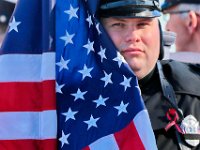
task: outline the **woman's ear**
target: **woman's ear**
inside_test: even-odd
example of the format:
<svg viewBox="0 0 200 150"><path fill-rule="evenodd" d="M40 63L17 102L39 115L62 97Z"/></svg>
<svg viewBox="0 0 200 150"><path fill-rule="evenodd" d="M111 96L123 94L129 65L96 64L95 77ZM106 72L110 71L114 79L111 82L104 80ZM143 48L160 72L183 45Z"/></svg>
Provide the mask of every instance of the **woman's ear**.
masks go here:
<svg viewBox="0 0 200 150"><path fill-rule="evenodd" d="M188 17L186 21L186 25L190 34L191 34L196 31L198 24L198 18L196 17L198 17L194 11L190 11L188 14Z"/></svg>

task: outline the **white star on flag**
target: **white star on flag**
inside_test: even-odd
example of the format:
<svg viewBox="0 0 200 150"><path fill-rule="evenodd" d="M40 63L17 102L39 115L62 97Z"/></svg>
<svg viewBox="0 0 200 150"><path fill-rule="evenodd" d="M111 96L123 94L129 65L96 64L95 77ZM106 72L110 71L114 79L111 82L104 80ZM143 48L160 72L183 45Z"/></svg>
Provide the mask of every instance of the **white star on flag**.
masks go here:
<svg viewBox="0 0 200 150"><path fill-rule="evenodd" d="M118 63L119 69L124 61L125 64L126 62L123 56L118 52L117 53L117 57L112 60L119 62Z"/></svg>
<svg viewBox="0 0 200 150"><path fill-rule="evenodd" d="M90 51L94 51L94 46L93 48L94 42L95 41L91 42L90 41L88 38L88 43L86 45L82 46L87 49L87 55L88 53L89 55Z"/></svg>
<svg viewBox="0 0 200 150"><path fill-rule="evenodd" d="M65 135L63 131L62 132L62 137L59 138L59 140L62 144L61 149L64 145L65 144L69 144L68 139L68 138L70 135L70 133L66 135Z"/></svg>
<svg viewBox="0 0 200 150"><path fill-rule="evenodd" d="M92 20L91 15L88 15L88 18L86 20L89 24L89 29L92 24L93 26L93 24Z"/></svg>
<svg viewBox="0 0 200 150"><path fill-rule="evenodd" d="M59 38L65 41L65 46L70 43L73 44L72 38L76 35L75 34L71 34L71 36L66 30L66 35Z"/></svg>
<svg viewBox="0 0 200 150"><path fill-rule="evenodd" d="M76 14L79 8L73 8L71 4L70 7L70 9L65 11L63 11L69 15L69 22L73 17L78 18L77 14Z"/></svg>
<svg viewBox="0 0 200 150"><path fill-rule="evenodd" d="M100 23L98 23L96 24L96 28L97 30L99 35L102 33L99 27Z"/></svg>
<svg viewBox="0 0 200 150"><path fill-rule="evenodd" d="M108 74L104 71L104 75L106 76L100 79L105 82L104 87L106 87L108 83L112 84L113 83L111 79L112 73Z"/></svg>
<svg viewBox="0 0 200 150"><path fill-rule="evenodd" d="M129 104L130 103L124 104L124 102L122 100L120 106L115 106L114 109L115 107L118 111L118 117L122 112L127 113L127 110L126 109Z"/></svg>
<svg viewBox="0 0 200 150"><path fill-rule="evenodd" d="M64 113L61 114L65 116L66 116L65 122L70 119L71 119L75 120L75 117L74 117L76 113L77 115L78 111L72 111L70 107L68 110L68 112Z"/></svg>
<svg viewBox="0 0 200 150"><path fill-rule="evenodd" d="M56 65L57 65L61 68L59 68L59 72L63 70L64 69L69 69L67 65L70 61L71 60L66 60L66 62L62 56L61 57L60 62L57 62Z"/></svg>
<svg viewBox="0 0 200 150"><path fill-rule="evenodd" d="M96 118L95 120L91 114L89 121L88 119L88 121L84 121L87 125L88 123L88 127L87 130L88 130L92 127L97 127L97 126L96 122L101 118Z"/></svg>
<svg viewBox="0 0 200 150"><path fill-rule="evenodd" d="M65 84L59 85L56 81L56 92L59 93L63 94L61 89L65 86Z"/></svg>
<svg viewBox="0 0 200 150"><path fill-rule="evenodd" d="M101 45L100 47L100 51L97 53L99 54L101 58L101 61L102 63L104 58L107 59L105 55L106 48L103 49Z"/></svg>
<svg viewBox="0 0 200 150"><path fill-rule="evenodd" d="M123 74L124 80L124 81L119 84L123 86L124 86L124 91L126 91L127 87L131 87L130 84L130 82L132 78L130 77L128 80Z"/></svg>
<svg viewBox="0 0 200 150"><path fill-rule="evenodd" d="M84 92L80 92L82 91L78 88L77 93L70 94L75 97L75 102L78 98L79 99L85 100L84 96L87 92L88 91Z"/></svg>
<svg viewBox="0 0 200 150"><path fill-rule="evenodd" d="M7 32L12 32L10 31L15 30L17 33L18 31L18 30L17 26L22 23L20 22L18 22L16 21L14 15L13 18L11 22L9 24L9 31Z"/></svg>
<svg viewBox="0 0 200 150"><path fill-rule="evenodd" d="M93 101L97 104L96 108L100 106L101 105L106 106L105 101L106 101L110 98L104 98L100 95L98 99Z"/></svg>
<svg viewBox="0 0 200 150"><path fill-rule="evenodd" d="M85 64L83 70L77 71L79 72L83 75L82 79L83 81L85 77L91 77L92 78L91 74L89 73L93 70L93 66L92 68L87 68L87 66Z"/></svg>

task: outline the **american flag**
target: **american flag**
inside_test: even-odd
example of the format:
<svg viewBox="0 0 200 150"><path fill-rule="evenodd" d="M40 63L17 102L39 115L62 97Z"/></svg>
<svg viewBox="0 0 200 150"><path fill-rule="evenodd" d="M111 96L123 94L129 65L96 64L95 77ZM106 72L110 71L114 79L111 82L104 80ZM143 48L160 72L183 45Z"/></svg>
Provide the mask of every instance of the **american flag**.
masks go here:
<svg viewBox="0 0 200 150"><path fill-rule="evenodd" d="M137 80L134 74L117 51L111 40L106 33L99 20L98 11L99 0L57 0L56 5L56 86L58 129L58 148L62 150L78 150L82 149L89 150L135 150L133 149L141 150L145 149L152 150L157 150L155 140L150 123L148 114L143 102Z"/></svg>
<svg viewBox="0 0 200 150"><path fill-rule="evenodd" d="M109 149L145 149L152 150L156 149L155 142L147 112L142 101L136 78L118 53L102 27L96 14L96 9L98 5L98 1L92 0L88 1L62 0L57 0L56 9L56 65L57 79L56 83L58 124L58 138L59 142L58 149L102 149L106 150ZM54 45L51 44L54 38L52 32L55 28L51 23L55 21L51 14L51 0L18 0L18 4L10 21L6 37L0 51L0 87L1 91L0 98L0 149L5 150L25 149L34 150L56 150L57 121L55 97L55 58Z"/></svg>
<svg viewBox="0 0 200 150"><path fill-rule="evenodd" d="M54 150L58 148L56 147L57 141L57 123L55 93L55 53L50 43L52 38L50 34L51 25L50 20L50 16L52 5L50 0L19 0L12 16L7 30L7 34L0 50L0 150Z"/></svg>

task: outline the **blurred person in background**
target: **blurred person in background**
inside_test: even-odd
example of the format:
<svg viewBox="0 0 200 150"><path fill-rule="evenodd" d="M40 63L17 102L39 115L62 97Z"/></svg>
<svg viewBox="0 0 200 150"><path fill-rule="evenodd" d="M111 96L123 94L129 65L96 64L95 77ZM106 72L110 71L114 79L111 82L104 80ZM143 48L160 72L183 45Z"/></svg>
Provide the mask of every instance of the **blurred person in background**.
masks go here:
<svg viewBox="0 0 200 150"><path fill-rule="evenodd" d="M176 34L175 32L167 31L163 30L162 33L163 31L163 43L164 55L163 59L165 60L170 58L170 53L172 50L175 43L176 38Z"/></svg>
<svg viewBox="0 0 200 150"><path fill-rule="evenodd" d="M4 37L4 35L6 31L9 21L15 6L15 1L10 1L12 0L8 1L4 0L0 0L0 47L2 42L2 41Z"/></svg>
<svg viewBox="0 0 200 150"><path fill-rule="evenodd" d="M169 31L175 32L177 35L175 44L176 48L176 52L174 53L170 53L169 58L185 62L200 63L200 0L165 0L162 6L163 13L169 17L167 22L166 25L166 30Z"/></svg>

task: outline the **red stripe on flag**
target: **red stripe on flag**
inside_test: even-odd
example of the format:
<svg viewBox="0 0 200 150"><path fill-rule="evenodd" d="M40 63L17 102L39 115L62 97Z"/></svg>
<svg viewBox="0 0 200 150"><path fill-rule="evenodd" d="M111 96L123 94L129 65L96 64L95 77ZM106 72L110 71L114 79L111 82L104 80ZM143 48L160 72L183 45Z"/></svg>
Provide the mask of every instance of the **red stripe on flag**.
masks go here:
<svg viewBox="0 0 200 150"><path fill-rule="evenodd" d="M90 150L89 146L86 147L81 150Z"/></svg>
<svg viewBox="0 0 200 150"><path fill-rule="evenodd" d="M57 140L55 139L49 139L47 140L5 140L1 141L0 139L0 150L56 150L57 148Z"/></svg>
<svg viewBox="0 0 200 150"><path fill-rule="evenodd" d="M55 80L47 80L49 81L37 82L12 82L0 83L1 94L0 95L0 110L1 112L6 111L6 112L11 111L39 111L56 109L55 94Z"/></svg>
<svg viewBox="0 0 200 150"><path fill-rule="evenodd" d="M141 150L145 150L144 146L140 138L133 122L132 121L129 125L120 131L114 134L116 140L120 150L131 150L129 149L135 150L133 149Z"/></svg>

